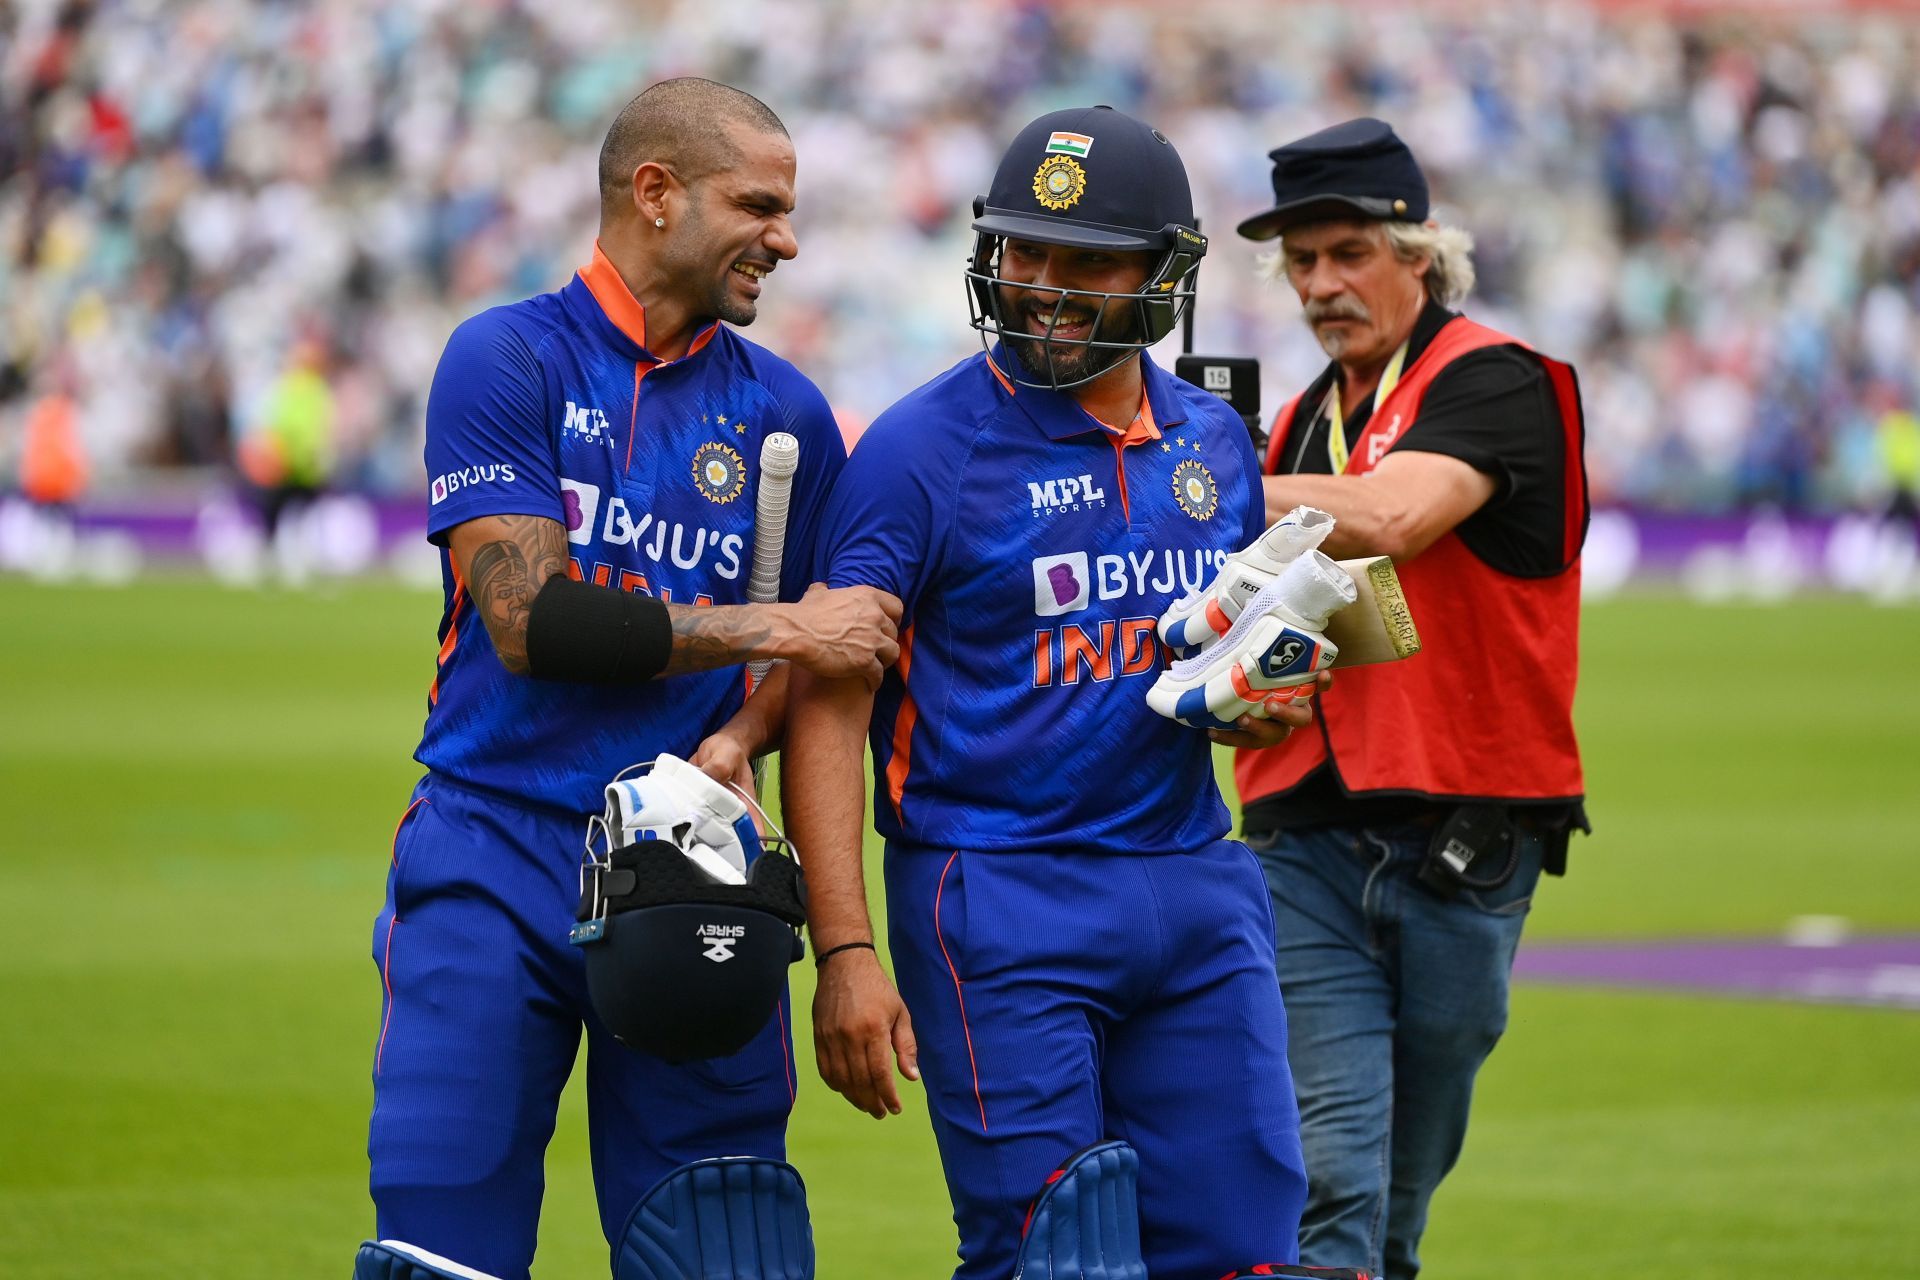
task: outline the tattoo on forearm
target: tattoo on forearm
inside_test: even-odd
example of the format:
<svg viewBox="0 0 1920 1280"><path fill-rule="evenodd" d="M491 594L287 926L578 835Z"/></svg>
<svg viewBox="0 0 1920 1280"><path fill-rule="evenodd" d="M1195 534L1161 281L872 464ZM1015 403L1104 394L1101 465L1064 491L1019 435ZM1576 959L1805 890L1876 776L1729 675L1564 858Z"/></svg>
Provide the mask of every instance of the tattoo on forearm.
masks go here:
<svg viewBox="0 0 1920 1280"><path fill-rule="evenodd" d="M507 537L485 543L474 551L470 562L468 589L503 665L517 674L528 674L527 624L531 601L548 579L564 570L564 534L557 522L539 516L495 517L495 523Z"/></svg>
<svg viewBox="0 0 1920 1280"><path fill-rule="evenodd" d="M673 635L672 655L664 674L669 676L694 671L708 670L744 662L755 656L771 634L771 628L752 606L670 606Z"/></svg>

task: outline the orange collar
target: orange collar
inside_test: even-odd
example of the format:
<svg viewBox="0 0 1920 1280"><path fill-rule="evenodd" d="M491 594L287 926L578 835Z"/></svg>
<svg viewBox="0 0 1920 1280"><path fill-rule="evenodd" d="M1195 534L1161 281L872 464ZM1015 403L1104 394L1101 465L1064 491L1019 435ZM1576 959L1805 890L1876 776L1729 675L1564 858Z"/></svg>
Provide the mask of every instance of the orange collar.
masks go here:
<svg viewBox="0 0 1920 1280"><path fill-rule="evenodd" d="M1144 386L1139 411L1124 430L1089 414L1102 428L1122 446L1132 446L1160 439L1162 434L1156 423L1150 399L1146 396Z"/></svg>
<svg viewBox="0 0 1920 1280"><path fill-rule="evenodd" d="M647 350L645 308L633 295L622 277L596 240L592 260L577 273L610 322L643 351ZM693 337L686 354L691 356L707 344L718 331L719 322L715 321Z"/></svg>

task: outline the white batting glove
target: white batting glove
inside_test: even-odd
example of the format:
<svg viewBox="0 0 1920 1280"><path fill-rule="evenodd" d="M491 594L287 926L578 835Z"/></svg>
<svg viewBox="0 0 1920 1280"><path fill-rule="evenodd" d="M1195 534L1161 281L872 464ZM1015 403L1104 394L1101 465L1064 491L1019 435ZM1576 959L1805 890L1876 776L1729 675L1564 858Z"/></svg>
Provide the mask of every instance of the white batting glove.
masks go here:
<svg viewBox="0 0 1920 1280"><path fill-rule="evenodd" d="M708 777L701 769L671 754L661 753L646 774L608 784L606 821L613 847L622 847L650 838L674 843L690 861L724 884L745 884L750 848L757 855L760 844L745 803L734 791Z"/></svg>
<svg viewBox="0 0 1920 1280"><path fill-rule="evenodd" d="M1228 632L1257 593L1302 555L1317 548L1334 528L1334 518L1322 510L1298 505L1275 523L1250 545L1230 557L1211 583L1176 602L1159 620L1160 637L1180 656L1190 656L1212 645Z"/></svg>
<svg viewBox="0 0 1920 1280"><path fill-rule="evenodd" d="M1262 719L1296 698L1312 696L1316 674L1332 664L1339 650L1323 634L1331 613L1357 599L1357 589L1346 571L1315 549L1302 554L1252 596L1226 634L1195 656L1180 660L1161 673L1147 695L1148 705L1161 715L1195 728L1230 729L1243 714Z"/></svg>

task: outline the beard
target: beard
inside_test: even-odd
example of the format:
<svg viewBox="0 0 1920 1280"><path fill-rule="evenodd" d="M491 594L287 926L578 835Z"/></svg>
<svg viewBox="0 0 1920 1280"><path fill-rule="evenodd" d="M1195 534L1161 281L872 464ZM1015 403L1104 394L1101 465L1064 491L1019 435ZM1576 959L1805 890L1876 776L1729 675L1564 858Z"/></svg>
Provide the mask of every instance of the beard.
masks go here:
<svg viewBox="0 0 1920 1280"><path fill-rule="evenodd" d="M701 276L712 270L711 249L706 243L704 220L699 200L691 201L682 221L681 233L677 240L680 250L664 257L664 263L673 279L687 281L690 287ZM750 252L722 264L718 276L709 278L697 309L700 318L721 320L736 327L747 327L757 318L757 300L741 298L734 294L731 283L735 275L731 268L732 261L746 260L757 261L758 257Z"/></svg>
<svg viewBox="0 0 1920 1280"><path fill-rule="evenodd" d="M1356 298L1340 297L1324 303L1314 301L1305 306L1305 317L1317 341L1329 358L1339 361L1351 346L1353 335L1346 329L1322 329L1320 321L1342 319L1370 323L1372 318L1369 309Z"/></svg>
<svg viewBox="0 0 1920 1280"><path fill-rule="evenodd" d="M757 316L757 300L738 297L732 293L731 281L735 275L730 266L722 271L719 281L714 287L711 305L712 314L734 327L744 327L750 325Z"/></svg>
<svg viewBox="0 0 1920 1280"><path fill-rule="evenodd" d="M1076 341L1049 341L1026 330L1002 327L1002 336L1027 374L1042 384L1066 385L1087 381L1124 361L1136 352L1136 347L1098 347ZM1090 335L1093 341L1144 345L1144 324L1137 304L1129 302L1110 310L1103 310ZM1042 318L1051 319L1052 307L1040 308ZM1023 319L1030 313L1023 309L1014 318Z"/></svg>

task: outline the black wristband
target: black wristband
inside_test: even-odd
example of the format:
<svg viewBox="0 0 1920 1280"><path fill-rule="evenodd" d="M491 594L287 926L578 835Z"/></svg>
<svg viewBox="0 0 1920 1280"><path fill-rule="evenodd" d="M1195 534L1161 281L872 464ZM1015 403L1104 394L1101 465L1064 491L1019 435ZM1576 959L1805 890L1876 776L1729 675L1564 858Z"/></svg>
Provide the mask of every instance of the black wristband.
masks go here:
<svg viewBox="0 0 1920 1280"><path fill-rule="evenodd" d="M864 949L877 952L875 944L870 941L854 941L840 944L823 952L818 952L815 957L816 968L823 965L825 960L832 956L849 950Z"/></svg>
<svg viewBox="0 0 1920 1280"><path fill-rule="evenodd" d="M634 684L647 682L665 670L672 653L672 624L667 605L650 595L593 586L559 573L547 580L528 608L527 651L529 674L537 679L596 684Z"/></svg>

